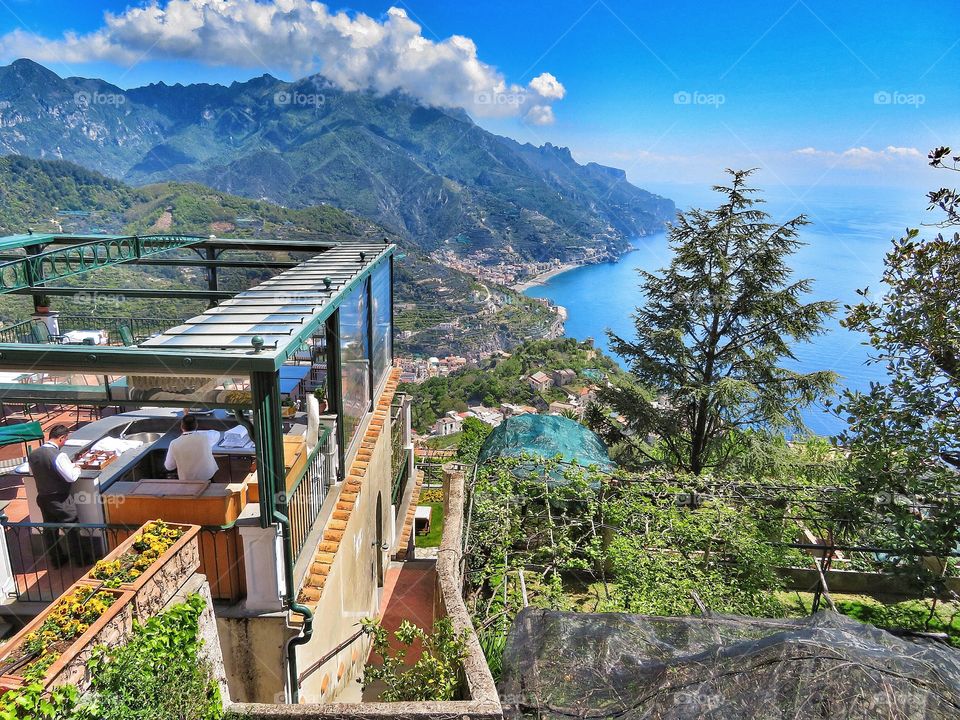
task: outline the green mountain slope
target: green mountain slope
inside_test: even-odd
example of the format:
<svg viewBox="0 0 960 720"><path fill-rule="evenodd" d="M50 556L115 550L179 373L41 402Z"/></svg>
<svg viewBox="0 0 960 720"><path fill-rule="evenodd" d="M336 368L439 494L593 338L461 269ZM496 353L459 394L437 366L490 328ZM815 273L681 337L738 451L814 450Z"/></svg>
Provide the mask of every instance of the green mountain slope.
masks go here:
<svg viewBox="0 0 960 720"><path fill-rule="evenodd" d="M195 181L232 193L296 207L329 203L373 220L428 251L447 246L460 253L493 248L499 257L521 260L578 259L588 249L613 256L627 247L627 239L656 231L674 214L673 202L632 186L621 171L593 164L578 165L567 150L547 144L538 148L491 134L475 125L463 111L428 108L405 96L340 91L318 76L287 84L268 75L232 85L155 85L123 91L97 80L61 78L31 61L21 60L0 69L0 149L36 157L61 157L133 183L179 180Z"/></svg>
<svg viewBox="0 0 960 720"><path fill-rule="evenodd" d="M176 232L237 237L313 237L345 242L372 237L398 239L377 225L327 205L293 209L232 195L196 184L161 183L135 188L65 161L40 161L14 156L0 157L0 236L28 231L132 233ZM427 354L466 353L510 347L527 337L540 337L550 333L555 316L538 303L501 288L488 291L468 275L434 263L417 250L404 249L397 261L398 350ZM203 304L177 299L176 290L201 287L205 280L196 268L119 266L72 278L73 285L103 287L103 294L57 297L55 307L68 314L155 317L183 317L203 311ZM268 278L269 270L221 270L221 288L238 289ZM30 299L22 296L0 296L0 318L4 323L26 318L32 310ZM172 290L169 300L124 300L123 287L154 287ZM460 322L470 325L451 333L448 324Z"/></svg>

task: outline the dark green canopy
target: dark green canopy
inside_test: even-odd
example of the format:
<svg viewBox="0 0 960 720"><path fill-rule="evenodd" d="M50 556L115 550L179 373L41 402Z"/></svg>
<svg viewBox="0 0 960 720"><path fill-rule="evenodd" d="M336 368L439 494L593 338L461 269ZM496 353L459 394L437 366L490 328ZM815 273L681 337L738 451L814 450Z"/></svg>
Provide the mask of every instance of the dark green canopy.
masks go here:
<svg viewBox="0 0 960 720"><path fill-rule="evenodd" d="M22 442L38 440L43 440L44 436L40 422L36 421L31 422L0 426L0 447Z"/></svg>

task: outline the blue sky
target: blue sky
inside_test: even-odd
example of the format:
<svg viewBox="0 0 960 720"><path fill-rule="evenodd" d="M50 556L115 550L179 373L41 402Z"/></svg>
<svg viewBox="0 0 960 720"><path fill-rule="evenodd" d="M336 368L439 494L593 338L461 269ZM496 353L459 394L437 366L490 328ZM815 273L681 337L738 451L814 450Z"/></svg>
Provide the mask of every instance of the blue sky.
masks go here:
<svg viewBox="0 0 960 720"><path fill-rule="evenodd" d="M632 181L650 186L713 181L724 166L760 166L766 185L896 185L919 189L945 181L924 166L927 149L940 144L960 144L960 98L956 80L960 66L960 3L785 0L726 2L573 1L543 2L355 2L346 7L331 2L328 13L297 25L291 13L305 13L308 0L159 0L158 13L134 11L148 3L0 0L0 60L7 62L21 55L33 57L62 75L100 76L125 88L151 82L231 82L267 72L286 79L317 70L354 86L407 90L429 102L463 104L483 127L521 140L569 146L579 161L593 160L625 168ZM188 27L199 17L205 18L206 28Z"/></svg>

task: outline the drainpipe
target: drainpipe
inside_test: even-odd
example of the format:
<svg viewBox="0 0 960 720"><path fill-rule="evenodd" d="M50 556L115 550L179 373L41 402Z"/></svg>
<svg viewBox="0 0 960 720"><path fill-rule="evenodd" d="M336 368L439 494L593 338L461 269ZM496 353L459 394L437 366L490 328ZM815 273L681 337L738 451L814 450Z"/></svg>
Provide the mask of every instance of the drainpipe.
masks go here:
<svg viewBox="0 0 960 720"><path fill-rule="evenodd" d="M286 514L277 508L277 480L283 486L284 473L279 393L276 372L256 371L251 373L251 389L254 412L259 415L254 436L262 466L260 506L261 512L261 527L267 528L273 523L279 523L282 530L286 605L290 611L304 617L301 634L290 639L286 645L291 703L299 703L299 676L297 670L296 648L310 641L313 629L313 614L310 608L297 601L294 573L294 558L290 522ZM250 341L257 353L263 346L263 338L256 336Z"/></svg>
<svg viewBox="0 0 960 720"><path fill-rule="evenodd" d="M293 704L299 704L299 674L297 670L296 648L309 642L312 637L313 629L313 613L309 607L298 602L296 596L292 550L292 543L289 518L275 509L273 517L281 525L284 548L284 563L285 581L288 607L291 611L303 617L302 633L288 640L286 649L287 655L288 680L290 685L290 699Z"/></svg>

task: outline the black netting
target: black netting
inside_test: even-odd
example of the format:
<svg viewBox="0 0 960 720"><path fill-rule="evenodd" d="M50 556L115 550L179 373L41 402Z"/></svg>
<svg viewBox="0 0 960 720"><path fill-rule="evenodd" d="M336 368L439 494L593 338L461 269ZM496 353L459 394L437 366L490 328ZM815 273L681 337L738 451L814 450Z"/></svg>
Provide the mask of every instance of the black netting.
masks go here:
<svg viewBox="0 0 960 720"><path fill-rule="evenodd" d="M670 618L621 614L583 614L527 608L516 619L506 643L500 691L507 718L737 719L742 718L917 719L960 718L960 651L941 644L909 641L835 613L821 613L806 619L781 620L723 616Z"/></svg>

